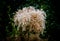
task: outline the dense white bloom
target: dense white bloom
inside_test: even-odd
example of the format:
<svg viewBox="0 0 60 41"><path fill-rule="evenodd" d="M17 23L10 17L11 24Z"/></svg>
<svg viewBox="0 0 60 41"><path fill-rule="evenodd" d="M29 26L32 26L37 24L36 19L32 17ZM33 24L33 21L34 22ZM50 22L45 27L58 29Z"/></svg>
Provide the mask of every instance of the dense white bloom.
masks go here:
<svg viewBox="0 0 60 41"><path fill-rule="evenodd" d="M17 28L18 31L20 27L22 27L22 31L26 31L27 26L29 26L28 29L29 27L29 31L35 30L33 31L40 33L38 32L42 32L45 27L45 22L46 14L43 10L35 9L35 8L31 6L29 7L25 7L21 10L18 10L14 16L14 21L15 25L19 26Z"/></svg>

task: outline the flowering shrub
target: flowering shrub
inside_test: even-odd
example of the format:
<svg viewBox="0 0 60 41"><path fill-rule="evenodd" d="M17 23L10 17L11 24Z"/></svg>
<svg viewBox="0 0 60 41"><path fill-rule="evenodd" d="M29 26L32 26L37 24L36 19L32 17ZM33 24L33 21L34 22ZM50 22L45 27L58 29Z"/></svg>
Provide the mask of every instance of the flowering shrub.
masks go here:
<svg viewBox="0 0 60 41"><path fill-rule="evenodd" d="M40 10L39 9L35 9L34 7L31 6L30 7L24 7L22 10L18 10L14 16L14 23L17 26L17 30L21 32L28 31L28 32L26 32L26 35L24 35L26 37L29 36L31 38L33 37L34 38L34 35L37 39L41 33L43 33L45 26L46 13L42 9ZM31 33L34 32L35 34L29 34L29 35L27 35L28 33ZM21 31L20 30L21 30ZM29 35L30 35L30 36ZM33 35L33 36L32 35ZM36 35L36 36L35 35ZM31 36L32 36L32 37ZM30 40L31 40L31 39ZM33 40L33 39L32 39Z"/></svg>

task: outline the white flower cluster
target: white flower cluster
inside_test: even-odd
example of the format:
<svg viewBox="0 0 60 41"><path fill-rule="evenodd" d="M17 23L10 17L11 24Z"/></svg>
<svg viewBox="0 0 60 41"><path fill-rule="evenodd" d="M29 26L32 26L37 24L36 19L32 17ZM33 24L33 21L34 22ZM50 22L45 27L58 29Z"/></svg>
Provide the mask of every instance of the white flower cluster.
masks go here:
<svg viewBox="0 0 60 41"><path fill-rule="evenodd" d="M14 16L14 21L15 25L19 26L17 28L18 31L20 27L22 27L22 31L25 31L27 29L25 28L29 28L29 31L33 30L37 32L42 32L42 31L45 27L45 22L46 14L43 10L35 9L34 7L30 6L28 7L24 7L22 10L18 10ZM29 27L27 27L28 26L29 24Z"/></svg>

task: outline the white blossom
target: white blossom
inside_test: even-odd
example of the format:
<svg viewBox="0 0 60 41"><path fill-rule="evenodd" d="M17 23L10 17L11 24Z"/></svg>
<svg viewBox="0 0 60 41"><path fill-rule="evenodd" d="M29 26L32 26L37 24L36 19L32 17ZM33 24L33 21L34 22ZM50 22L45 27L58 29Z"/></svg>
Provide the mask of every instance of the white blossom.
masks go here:
<svg viewBox="0 0 60 41"><path fill-rule="evenodd" d="M31 6L29 7L25 7L21 10L18 10L14 16L14 21L15 25L19 26L17 28L18 31L21 25L22 27L22 31L25 31L26 30L26 26L28 26L29 24L30 28L29 26L30 30L29 28L30 31L33 30L37 32L42 32L45 27L45 25L46 13L41 9L42 10L36 9L35 8Z"/></svg>

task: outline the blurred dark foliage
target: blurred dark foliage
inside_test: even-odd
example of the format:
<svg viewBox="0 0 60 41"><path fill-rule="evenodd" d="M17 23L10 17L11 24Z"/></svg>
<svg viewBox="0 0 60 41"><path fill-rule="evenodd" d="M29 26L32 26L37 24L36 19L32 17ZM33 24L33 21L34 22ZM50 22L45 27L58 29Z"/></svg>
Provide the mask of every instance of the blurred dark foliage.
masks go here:
<svg viewBox="0 0 60 41"><path fill-rule="evenodd" d="M30 6L34 6L36 8L41 9L42 8L46 13L47 15L46 22L47 20L46 25L46 30L47 32L45 34L45 38L48 37L49 37L49 40L47 41L58 41L60 39L58 37L60 36L59 31L60 33L60 27L59 22L60 24L59 18L60 20L59 15L60 17L59 12L59 1L57 0L58 1L54 0L0 0L0 41L5 41L5 38L8 36L6 35L10 32L12 31L12 27L10 23L8 22L12 21L9 19L13 17L13 14L12 13L16 11L18 10L16 9L22 9L24 7ZM9 27L8 30L9 28L9 32L7 33L6 31L6 27ZM57 2L58 2L58 3L57 4Z"/></svg>

